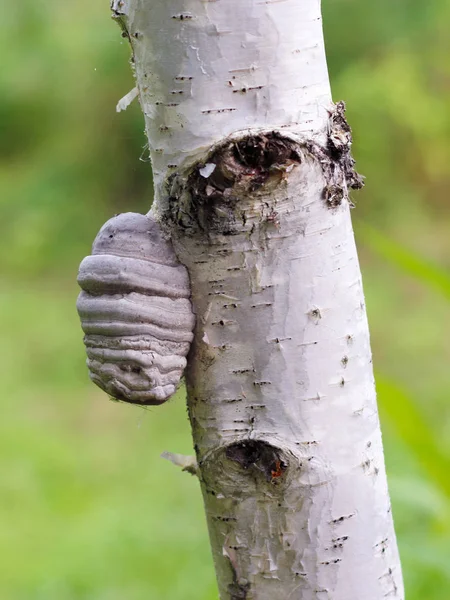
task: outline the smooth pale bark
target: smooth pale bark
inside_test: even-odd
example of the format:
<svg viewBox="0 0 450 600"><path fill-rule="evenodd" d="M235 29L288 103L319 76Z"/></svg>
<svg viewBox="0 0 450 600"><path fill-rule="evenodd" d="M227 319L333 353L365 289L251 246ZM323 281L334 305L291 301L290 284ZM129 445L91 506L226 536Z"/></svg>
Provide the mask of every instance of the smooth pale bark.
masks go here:
<svg viewBox="0 0 450 600"><path fill-rule="evenodd" d="M387 488L363 292L350 218L347 185L358 185L348 153L351 140L343 115L343 106L332 106L323 42L320 3L316 0L126 0L113 2L113 10L132 46L137 86L144 115L155 180L155 199L152 212L171 236L179 260L189 268L197 324L186 375L189 411L221 599L289 599L378 600L405 596Z"/></svg>

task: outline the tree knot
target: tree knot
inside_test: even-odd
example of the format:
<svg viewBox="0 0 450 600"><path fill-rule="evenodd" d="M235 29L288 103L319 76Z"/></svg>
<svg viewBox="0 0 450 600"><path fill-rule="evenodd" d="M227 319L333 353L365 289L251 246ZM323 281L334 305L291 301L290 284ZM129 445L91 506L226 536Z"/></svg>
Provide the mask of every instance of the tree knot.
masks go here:
<svg viewBox="0 0 450 600"><path fill-rule="evenodd" d="M279 132L272 131L225 142L212 150L202 162L196 162L182 178L175 173L169 180L169 218L182 228L226 235L238 233L245 229L245 219L239 224L240 213L238 207L240 200L261 192L267 194L280 183L292 166L301 162L297 143L282 136Z"/></svg>

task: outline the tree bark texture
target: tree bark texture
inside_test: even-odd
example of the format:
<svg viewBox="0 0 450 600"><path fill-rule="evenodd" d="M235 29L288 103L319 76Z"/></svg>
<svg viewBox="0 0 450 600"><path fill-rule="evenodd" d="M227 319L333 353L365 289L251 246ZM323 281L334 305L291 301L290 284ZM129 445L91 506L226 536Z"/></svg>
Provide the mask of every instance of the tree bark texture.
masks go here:
<svg viewBox="0 0 450 600"><path fill-rule="evenodd" d="M189 412L221 600L374 600L403 598L403 585L387 487L363 291L350 217L349 188L362 186L350 156L351 134L345 119L343 103L332 104L325 57L319 0L114 0L113 13L131 43L137 86L145 121L155 181L155 199L151 212L171 238L179 260L188 268L197 323L186 374Z"/></svg>

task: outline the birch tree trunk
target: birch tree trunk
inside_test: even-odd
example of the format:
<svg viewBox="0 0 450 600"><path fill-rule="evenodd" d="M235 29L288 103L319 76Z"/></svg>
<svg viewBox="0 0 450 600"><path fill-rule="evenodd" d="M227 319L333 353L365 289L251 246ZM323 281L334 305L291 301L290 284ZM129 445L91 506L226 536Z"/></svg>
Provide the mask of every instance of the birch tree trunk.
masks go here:
<svg viewBox="0 0 450 600"><path fill-rule="evenodd" d="M138 93L144 115L154 175L155 200L151 211L172 239L179 260L189 268L197 329L186 372L188 406L221 600L363 600L400 599L405 597L387 487L363 292L350 217L349 187L361 187L350 156L351 136L342 104L332 105L324 48L319 0L113 0L113 14L131 43Z"/></svg>

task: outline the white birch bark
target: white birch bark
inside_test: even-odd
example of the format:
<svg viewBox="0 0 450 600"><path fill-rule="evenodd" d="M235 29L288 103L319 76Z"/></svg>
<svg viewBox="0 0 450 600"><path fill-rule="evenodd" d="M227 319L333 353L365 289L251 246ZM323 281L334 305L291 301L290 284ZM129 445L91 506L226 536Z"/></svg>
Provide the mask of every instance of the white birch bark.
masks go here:
<svg viewBox="0 0 450 600"><path fill-rule="evenodd" d="M155 181L155 199L152 211L171 235L179 260L189 268L197 325L187 370L188 405L221 599L381 600L405 597L386 481L363 291L350 218L347 185L357 183L348 153L351 139L340 107L332 106L324 48L319 0L114 0L112 7L132 46L137 86L144 115Z"/></svg>

